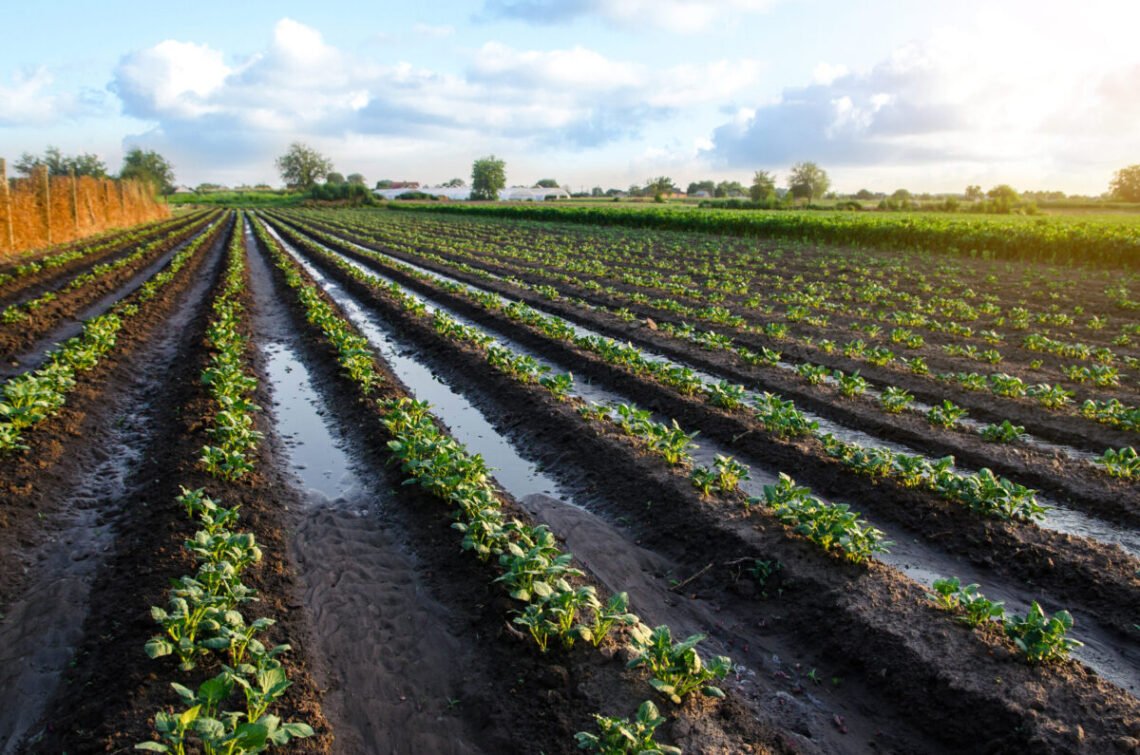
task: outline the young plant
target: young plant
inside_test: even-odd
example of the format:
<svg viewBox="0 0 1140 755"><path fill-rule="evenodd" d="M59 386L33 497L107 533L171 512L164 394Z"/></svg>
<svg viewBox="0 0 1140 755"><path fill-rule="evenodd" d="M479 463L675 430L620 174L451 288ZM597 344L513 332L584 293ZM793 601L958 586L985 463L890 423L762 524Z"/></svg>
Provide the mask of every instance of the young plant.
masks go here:
<svg viewBox="0 0 1140 755"><path fill-rule="evenodd" d="M629 668L646 667L653 676L649 684L676 704L680 704L685 696L697 690L708 696L724 697L723 691L709 682L724 678L732 667L731 660L725 656L715 656L705 665L695 648L706 637L697 633L678 643L674 643L668 626L662 625L650 632L646 630L635 635L631 647L638 656L628 663Z"/></svg>
<svg viewBox="0 0 1140 755"><path fill-rule="evenodd" d="M1016 615L1005 620L1005 630L1030 663L1037 663L1066 659L1073 647L1083 646L1082 642L1066 637L1074 622L1068 611L1060 610L1051 617L1047 616L1038 603L1034 600L1026 616Z"/></svg>
<svg viewBox="0 0 1140 755"><path fill-rule="evenodd" d="M951 428L962 418L966 416L967 410L956 405L948 399L944 399L941 404L938 404L931 407L926 414L927 420L933 425L945 428Z"/></svg>
<svg viewBox="0 0 1140 755"><path fill-rule="evenodd" d="M981 429L980 433L983 439L989 442L1006 444L1015 442L1023 438L1025 430L1024 426L1014 425L1008 420L1004 420L999 424L988 424Z"/></svg>
<svg viewBox="0 0 1140 755"><path fill-rule="evenodd" d="M655 730L665 721L652 701L645 701L640 706L633 720L595 715L599 733L579 732L575 735L578 748L603 755L681 755L682 750L676 747L660 744L654 740Z"/></svg>
<svg viewBox="0 0 1140 755"><path fill-rule="evenodd" d="M894 386L888 386L880 395L879 401L884 411L893 414L897 414L903 411L913 402L914 398L909 392L904 389Z"/></svg>

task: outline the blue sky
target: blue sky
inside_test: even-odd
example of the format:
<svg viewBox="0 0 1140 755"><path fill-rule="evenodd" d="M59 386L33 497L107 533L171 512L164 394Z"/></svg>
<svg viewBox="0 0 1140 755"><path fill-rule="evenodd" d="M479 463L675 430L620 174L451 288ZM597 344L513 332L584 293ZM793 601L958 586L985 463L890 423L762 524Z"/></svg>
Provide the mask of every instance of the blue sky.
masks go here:
<svg viewBox="0 0 1140 755"><path fill-rule="evenodd" d="M953 3L810 0L487 0L472 2L198 2L187 5L42 1L7 8L5 43L0 49L0 156L11 158L55 144L67 152L94 151L115 168L131 145L157 149L174 163L179 182L279 182L272 160L296 139L327 153L342 173L430 182L469 176L472 159L492 152L506 160L509 183L527 184L550 176L572 187L624 187L666 174L682 185L703 178L747 180L755 169L772 170L782 182L794 161L815 160L828 170L837 190L961 190L968 182L1099 194L1115 169L1140 161L1140 50L1140 2L1089 0L1083 3L957 0Z"/></svg>

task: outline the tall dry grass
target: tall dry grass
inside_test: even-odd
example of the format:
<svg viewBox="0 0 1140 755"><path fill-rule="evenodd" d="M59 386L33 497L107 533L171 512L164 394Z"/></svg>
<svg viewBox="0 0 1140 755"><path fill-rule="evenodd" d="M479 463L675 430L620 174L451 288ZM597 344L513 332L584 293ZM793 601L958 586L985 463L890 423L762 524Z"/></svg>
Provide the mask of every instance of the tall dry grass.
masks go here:
<svg viewBox="0 0 1140 755"><path fill-rule="evenodd" d="M63 176L47 177L44 172L38 172L29 178L5 179L3 160L0 160L0 260L27 251L56 245L102 232L170 216L169 206L157 199L147 186L137 181Z"/></svg>

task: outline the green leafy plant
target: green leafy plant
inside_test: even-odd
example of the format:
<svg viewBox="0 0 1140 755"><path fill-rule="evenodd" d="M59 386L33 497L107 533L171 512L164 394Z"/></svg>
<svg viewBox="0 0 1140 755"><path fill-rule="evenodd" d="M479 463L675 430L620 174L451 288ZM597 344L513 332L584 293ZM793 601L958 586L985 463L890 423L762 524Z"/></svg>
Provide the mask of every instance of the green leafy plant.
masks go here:
<svg viewBox="0 0 1140 755"><path fill-rule="evenodd" d="M652 701L645 701L641 705L632 721L628 719L595 715L599 733L579 732L575 735L579 749L606 755L681 755L682 749L657 743L654 738L656 729L665 721Z"/></svg>
<svg viewBox="0 0 1140 755"><path fill-rule="evenodd" d="M637 656L628 664L630 668L646 667L653 677L650 684L659 692L676 704L680 704L687 695L698 690L707 696L724 697L723 690L709 683L725 677L732 667L731 660L725 656L715 656L706 664L697 652L695 647L706 637L697 633L678 643L674 643L669 627L662 625L651 631L646 629L634 635L631 647Z"/></svg>
<svg viewBox="0 0 1140 755"><path fill-rule="evenodd" d="M1006 633L1013 641L1031 664L1066 659L1073 648L1084 644L1067 636L1074 623L1071 614L1067 611L1058 611L1050 618L1035 600L1025 616L1016 615L1006 619L1005 624Z"/></svg>

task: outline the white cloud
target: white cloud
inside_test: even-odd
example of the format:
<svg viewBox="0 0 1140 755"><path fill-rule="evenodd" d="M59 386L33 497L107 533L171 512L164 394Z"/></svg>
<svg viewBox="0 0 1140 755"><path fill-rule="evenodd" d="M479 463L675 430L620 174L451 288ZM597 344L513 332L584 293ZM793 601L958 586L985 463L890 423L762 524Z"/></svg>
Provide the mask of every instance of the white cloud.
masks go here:
<svg viewBox="0 0 1140 755"><path fill-rule="evenodd" d="M780 167L802 159L837 166L936 166L950 176L1004 172L1006 180L1029 180L1069 169L1075 174L1124 163L1140 151L1140 47L1113 46L1076 22L1067 27L1031 26L992 12L971 27L941 29L923 41L903 45L868 70L851 71L847 66L821 63L806 86L786 88L779 99L740 113L713 132L714 147L704 155L721 168ZM1104 45L1116 51L1112 56L1100 53Z"/></svg>
<svg viewBox="0 0 1140 755"><path fill-rule="evenodd" d="M114 90L133 114L148 116L196 117L212 111L216 108L209 103L209 97L220 89L232 71L225 63L223 53L206 46L172 40L166 40L148 49L125 56L116 70Z"/></svg>
<svg viewBox="0 0 1140 755"><path fill-rule="evenodd" d="M19 71L12 73L9 84L0 82L0 126L12 127L49 125L64 119L88 115L101 110L102 100L100 93L83 91L76 93L55 91L55 78L47 68L39 67L31 70Z"/></svg>
<svg viewBox="0 0 1140 755"><path fill-rule="evenodd" d="M659 68L639 62L615 60L581 46L558 50L518 50L493 41L472 52L468 68L462 75L446 74L404 63L381 65L328 45L318 31L286 18L277 23L268 49L228 67L221 52L194 43L167 41L123 58L111 88L121 96L126 114L157 122L158 128L149 138L181 138L215 147L219 137L231 133L233 143L354 135L414 136L444 142L508 139L525 144L595 146L637 134L647 123L659 122L686 108L746 92L759 78L760 65L748 60Z"/></svg>

